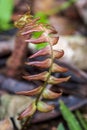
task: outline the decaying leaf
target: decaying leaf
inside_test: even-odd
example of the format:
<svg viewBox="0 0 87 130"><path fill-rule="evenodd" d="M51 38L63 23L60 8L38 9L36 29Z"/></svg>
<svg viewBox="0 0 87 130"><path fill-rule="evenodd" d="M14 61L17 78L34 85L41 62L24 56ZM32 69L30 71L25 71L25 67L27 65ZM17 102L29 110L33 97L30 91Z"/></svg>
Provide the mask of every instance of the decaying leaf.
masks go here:
<svg viewBox="0 0 87 130"><path fill-rule="evenodd" d="M30 58L35 58L39 56L43 56L47 55L51 53L50 50L50 46L46 46L46 47L40 50L34 54L29 57Z"/></svg>
<svg viewBox="0 0 87 130"><path fill-rule="evenodd" d="M32 90L28 91L23 91L17 92L17 94L22 95L28 96L32 96L36 95L40 93L43 87L41 86L38 87Z"/></svg>
<svg viewBox="0 0 87 130"><path fill-rule="evenodd" d="M46 68L50 67L51 63L51 59L50 58L43 61L37 61L25 63L28 65L34 66L42 68Z"/></svg>
<svg viewBox="0 0 87 130"><path fill-rule="evenodd" d="M23 78L30 81L31 80L40 80L45 81L49 74L47 71L34 75L27 76L23 76Z"/></svg>
<svg viewBox="0 0 87 130"><path fill-rule="evenodd" d="M50 46L48 44L48 46L40 50L34 54L29 57L30 58L35 58L39 56L51 55L49 54L51 54ZM53 50L53 57L58 59L62 57L64 55L64 51L62 50Z"/></svg>
<svg viewBox="0 0 87 130"><path fill-rule="evenodd" d="M39 37L41 38L35 39L33 38L25 40L25 42L36 44L39 44L43 42L44 43L48 42L46 41L48 40L44 38L44 36Z"/></svg>
<svg viewBox="0 0 87 130"><path fill-rule="evenodd" d="M36 107L35 102L32 102L20 115L18 118L18 120L20 120L26 117L30 117L31 116L35 113L36 109Z"/></svg>

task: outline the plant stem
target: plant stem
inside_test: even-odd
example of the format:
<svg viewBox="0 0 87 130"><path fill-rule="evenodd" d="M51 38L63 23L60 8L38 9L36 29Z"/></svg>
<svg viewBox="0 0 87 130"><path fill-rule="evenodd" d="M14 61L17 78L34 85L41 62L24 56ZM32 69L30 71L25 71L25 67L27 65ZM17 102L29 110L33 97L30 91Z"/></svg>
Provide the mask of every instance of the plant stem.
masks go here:
<svg viewBox="0 0 87 130"><path fill-rule="evenodd" d="M24 125L23 125L21 130L28 130L28 128L29 128L32 117L33 116L29 117L28 117L25 122Z"/></svg>
<svg viewBox="0 0 87 130"><path fill-rule="evenodd" d="M48 81L50 77L52 71L53 61L54 60L53 55L53 51L51 43L48 35L44 33L44 34L47 38L47 39L49 42L51 53L51 65L49 69L49 73L47 78L43 85L43 88L41 92L37 97L35 101L36 107L38 103L42 96L43 92L46 87L48 83ZM35 113L35 111L32 116L27 118L24 124L25 125L23 125L21 130L27 130L30 124L30 122L32 118ZM41 28L43 32L43 28L41 26ZM45 30L44 31L45 33Z"/></svg>
<svg viewBox="0 0 87 130"><path fill-rule="evenodd" d="M53 57L53 51L52 46L50 42L49 36L46 35L47 39L49 42L51 53L51 65L49 69L49 73L47 78L43 85L43 88L41 92L38 96L36 100L36 106L41 97L43 92L46 87L48 83L48 81L50 77L52 71L53 61L54 60Z"/></svg>

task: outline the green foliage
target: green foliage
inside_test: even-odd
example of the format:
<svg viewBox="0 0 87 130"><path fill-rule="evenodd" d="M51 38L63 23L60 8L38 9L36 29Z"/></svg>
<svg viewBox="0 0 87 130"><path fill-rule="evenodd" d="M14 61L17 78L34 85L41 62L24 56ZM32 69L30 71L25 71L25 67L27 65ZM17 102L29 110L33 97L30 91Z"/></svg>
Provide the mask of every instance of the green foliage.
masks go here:
<svg viewBox="0 0 87 130"><path fill-rule="evenodd" d="M49 44L47 43L43 43L35 45L35 47L38 51L39 50L47 46ZM34 32L33 35L34 38L39 38L43 32Z"/></svg>
<svg viewBox="0 0 87 130"><path fill-rule="evenodd" d="M48 18L46 14L42 12L37 12L39 13L36 13L34 17L36 18L40 17L40 20L39 18L38 23L48 24L49 23ZM35 45L35 47L38 51L39 50L47 46L49 44L47 43L43 43ZM39 38L43 32L34 32L33 35L34 38Z"/></svg>
<svg viewBox="0 0 87 130"><path fill-rule="evenodd" d="M57 130L65 130L65 129L62 123L60 123L57 128Z"/></svg>
<svg viewBox="0 0 87 130"><path fill-rule="evenodd" d="M7 30L13 26L9 23L11 18L12 13L14 4L13 5L13 0L0 0L0 30Z"/></svg>
<svg viewBox="0 0 87 130"><path fill-rule="evenodd" d="M63 101L60 101L60 109L63 117L67 123L67 124L69 128L69 130L82 130L82 129L78 121L75 116L68 108L64 103Z"/></svg>
<svg viewBox="0 0 87 130"><path fill-rule="evenodd" d="M40 17L40 20L39 18L38 23L48 24L49 22L47 15L43 12L40 12L36 13L34 17L36 18Z"/></svg>
<svg viewBox="0 0 87 130"><path fill-rule="evenodd" d="M82 130L82 128L85 130L87 130L87 124L86 120L82 117L81 113L77 110L75 113L75 115L71 112L67 106L62 102L64 101L60 101L60 107L61 113L63 117L67 123L67 124L69 128L69 130ZM60 123L57 128L57 130L65 130L63 123ZM75 116L76 114L76 118ZM79 123L78 121L79 119Z"/></svg>
<svg viewBox="0 0 87 130"><path fill-rule="evenodd" d="M82 116L80 112L78 111L76 111L76 115L78 118L81 124L84 129L85 130L87 130L87 123L83 117Z"/></svg>

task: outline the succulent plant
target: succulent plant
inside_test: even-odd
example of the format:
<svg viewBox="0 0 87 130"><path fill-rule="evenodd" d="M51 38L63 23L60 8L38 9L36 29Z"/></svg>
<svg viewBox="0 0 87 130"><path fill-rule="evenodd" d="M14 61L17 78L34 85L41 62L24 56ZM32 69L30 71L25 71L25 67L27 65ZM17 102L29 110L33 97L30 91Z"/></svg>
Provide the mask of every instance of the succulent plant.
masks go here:
<svg viewBox="0 0 87 130"><path fill-rule="evenodd" d="M70 77L71 76L62 78L57 78L54 76L53 75L54 72L66 72L67 70L67 68L62 67L55 63L55 59L59 59L60 58L64 55L64 51L62 50L54 50L53 47L58 42L59 38L57 33L55 29L55 28L50 25L45 25L41 23L38 22L39 18L33 18L30 14L30 12L28 12L22 16L19 20L15 22L15 26L21 29L19 34L23 36L29 35L28 39L25 40L25 44L30 43L36 44L40 44L44 42L44 44L47 43L49 44L44 48L40 50L34 54L29 57L29 59L30 61L26 63L27 65L32 66L39 68L40 68L44 71L38 74L23 76L23 78L29 81L35 81L39 80L42 81L40 86L36 86L38 87L30 91L21 91L16 93L20 95L31 96L35 96L35 100L19 115L18 119L21 120L25 118L27 118L26 122L25 123L22 128L22 130L26 130L26 125L28 124L28 120L30 120L33 115L34 115L37 110L41 112L48 112L53 110L54 108L54 106L46 103L41 99L54 99L60 97L62 93L62 91L58 92L54 92L48 88L47 87L48 84L58 84L64 82L66 82ZM39 32L42 34L37 38L33 38L33 33L35 32ZM45 60L41 61L39 61L33 60L38 57L39 57L41 56L45 57ZM32 58L32 62L31 60Z"/></svg>

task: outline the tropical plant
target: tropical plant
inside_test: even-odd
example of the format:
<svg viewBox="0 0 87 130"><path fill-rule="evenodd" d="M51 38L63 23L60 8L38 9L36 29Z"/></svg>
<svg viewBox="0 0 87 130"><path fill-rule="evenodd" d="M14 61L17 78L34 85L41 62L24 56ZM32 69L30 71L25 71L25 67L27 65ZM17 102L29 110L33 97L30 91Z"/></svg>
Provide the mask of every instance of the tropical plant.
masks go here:
<svg viewBox="0 0 87 130"><path fill-rule="evenodd" d="M30 11L27 12L27 13L22 16L15 22L15 26L19 28L20 29L19 33L19 37L22 36L28 36L26 40L25 39L25 44L29 43L38 44L45 43L43 44L48 43L50 44L46 46L46 47L40 50L28 58L30 60L32 59L33 60L38 57L40 56L45 57L45 60L43 61L31 61L27 62L26 65L33 66L40 68L44 71L38 74L30 75L23 76L23 78L29 81L35 81L39 80L42 81L40 86L30 91L24 91L18 92L16 93L20 95L31 96L35 96L35 98L33 102L20 114L18 118L19 120L26 119L26 120L22 127L22 130L27 130L31 119L37 110L41 112L48 112L53 110L54 109L54 105L50 105L44 102L42 99L54 99L59 97L62 93L61 89L60 92L54 92L48 88L47 87L48 84L58 84L64 82L66 82L70 77L70 76L63 78L57 78L53 76L53 73L66 72L67 70L67 68L62 67L55 63L55 59L59 59L60 58L64 55L64 51L62 50L54 50L53 47L58 42L59 38L55 28L49 25L45 25L42 23L38 22L39 18L32 18L34 17L30 15ZM40 34L38 38L33 38L33 33L36 33L34 32L39 32ZM47 55L47 59L46 57Z"/></svg>

